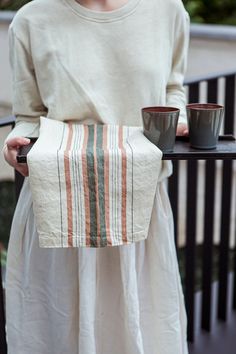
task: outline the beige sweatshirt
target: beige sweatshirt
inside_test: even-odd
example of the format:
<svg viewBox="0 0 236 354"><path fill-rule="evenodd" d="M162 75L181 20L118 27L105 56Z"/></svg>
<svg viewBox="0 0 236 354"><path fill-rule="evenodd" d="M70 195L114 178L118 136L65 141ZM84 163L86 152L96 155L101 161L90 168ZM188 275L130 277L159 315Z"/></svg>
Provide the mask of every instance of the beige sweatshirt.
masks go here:
<svg viewBox="0 0 236 354"><path fill-rule="evenodd" d="M44 116L59 120L78 120L84 124L95 123L118 124L133 126L142 125L141 108L146 106L161 105L177 106L182 110L179 122L186 122L185 107L185 97L183 82L186 64L189 36L189 17L184 8L181 0L129 0L127 4L116 10L105 12L91 10L80 5L74 0L35 0L21 8L15 17L9 29L10 49L10 58L13 75L13 112L16 116L16 126L7 138L15 136L38 136L39 117Z"/></svg>

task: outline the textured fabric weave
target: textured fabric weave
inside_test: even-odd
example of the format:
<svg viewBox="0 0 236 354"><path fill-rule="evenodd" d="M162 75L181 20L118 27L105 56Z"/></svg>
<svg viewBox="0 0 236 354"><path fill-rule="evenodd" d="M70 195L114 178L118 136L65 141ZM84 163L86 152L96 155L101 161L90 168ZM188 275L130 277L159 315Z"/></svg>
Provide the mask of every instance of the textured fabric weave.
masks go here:
<svg viewBox="0 0 236 354"><path fill-rule="evenodd" d="M161 168L162 152L145 138L140 127L132 127L112 125L85 125L69 122L65 123L41 117L40 136L30 153L28 159L30 184L32 192L35 216L40 240L41 247L95 247L116 246L142 240L147 237L157 183Z"/></svg>
<svg viewBox="0 0 236 354"><path fill-rule="evenodd" d="M158 182L148 237L143 241L120 247L86 248L39 248L29 177L25 179L13 220L8 250L6 282L6 309L8 354L188 354L186 335L187 321L174 242L173 219L164 180L171 174L171 164L164 161ZM77 119L79 114L81 124L104 124L138 126L142 123L140 111L143 106L162 105L178 106L181 110L181 119L185 121L185 94L182 86L186 64L189 29L189 19L180 0L135 0L125 9L98 15L109 17L103 22L87 16L75 0L34 0L22 8L15 17L10 29L10 55L13 72L13 111L17 118L17 122L7 139L14 136L38 136L39 116L47 116L54 120ZM54 130L44 149L48 147L55 134Z"/></svg>
<svg viewBox="0 0 236 354"><path fill-rule="evenodd" d="M74 0L34 0L22 8L15 17L9 31L10 47L10 58L13 69L13 112L16 116L16 126L7 139L16 136L38 136L39 118L43 115L55 120L78 119L78 112L81 124L114 124L132 126L142 126L141 108L147 106L166 105L180 108L180 123L187 122L185 107L185 92L183 85L189 38L189 17L184 8L181 0L132 0L125 8L110 12L101 12L87 11ZM105 16L104 22L90 16Z"/></svg>
<svg viewBox="0 0 236 354"><path fill-rule="evenodd" d="M174 241L172 214L164 181L158 183L148 237L143 241L120 247L88 248L39 248L32 204L32 198L28 179L26 177L14 217L8 252L7 282L6 293L8 348L8 354L188 354L186 334L187 321ZM164 180L170 172L166 163L162 170Z"/></svg>

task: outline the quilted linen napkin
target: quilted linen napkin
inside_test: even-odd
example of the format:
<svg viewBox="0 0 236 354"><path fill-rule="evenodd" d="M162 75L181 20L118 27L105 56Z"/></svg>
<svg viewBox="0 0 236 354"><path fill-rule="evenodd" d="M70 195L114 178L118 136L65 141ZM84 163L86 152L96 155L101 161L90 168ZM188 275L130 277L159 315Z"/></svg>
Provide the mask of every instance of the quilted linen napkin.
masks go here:
<svg viewBox="0 0 236 354"><path fill-rule="evenodd" d="M124 245L145 239L148 233L155 193L162 164L162 153L158 148L145 138L141 127L134 127L111 125L84 125L73 122L63 122L41 117L39 138L27 156L29 171L29 178L32 195L36 226L39 237L39 247L100 247Z"/></svg>

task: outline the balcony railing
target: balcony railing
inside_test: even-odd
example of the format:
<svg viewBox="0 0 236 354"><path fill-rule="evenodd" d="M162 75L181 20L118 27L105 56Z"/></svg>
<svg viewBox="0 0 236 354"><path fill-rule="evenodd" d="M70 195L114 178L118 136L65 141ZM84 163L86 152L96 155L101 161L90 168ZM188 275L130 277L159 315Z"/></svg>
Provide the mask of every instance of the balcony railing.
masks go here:
<svg viewBox="0 0 236 354"><path fill-rule="evenodd" d="M186 241L185 284L185 297L188 320L188 340L193 343L196 330L195 326L196 322L196 305L201 314L201 328L209 333L212 328L213 297L217 296L217 319L221 321L226 321L229 307L231 307L231 311L236 311L236 277L233 277L233 284L231 287L232 294L229 294L229 239L231 222L230 218L231 214L232 203L235 203L235 196L232 195L233 189L233 162L229 160L223 162L222 173L221 213L220 230L218 286L213 293L212 282L213 249L214 237L215 200L216 194L220 192L216 190L216 161L208 160L205 165L204 217L202 275L202 300L200 305L196 303L195 288L196 266L196 253L197 205L198 201L197 194L199 161L187 161L186 212ZM223 130L223 134L234 134L236 121L235 116L235 88L236 72L221 73L213 76L197 78L186 82L189 103L203 101L214 103L223 103L225 107L225 116ZM179 170L180 162L173 161L174 172L169 181L169 193L173 211L175 224L175 234L176 246L178 243L178 222L181 211L179 209ZM234 275L236 268L236 258L234 261ZM233 299L231 304L228 303L230 298Z"/></svg>
<svg viewBox="0 0 236 354"><path fill-rule="evenodd" d="M196 315L201 315L201 328L209 333L213 329L212 320L215 304L214 298L217 294L217 320L227 322L227 314L236 310L236 277L229 273L229 240L231 220L230 219L232 204L236 201L232 194L233 188L233 162L229 160L223 162L222 169L221 217L220 224L220 251L219 262L218 287L212 285L212 269L214 234L214 229L216 186L216 161L208 160L205 166L204 217L202 279L201 303L198 299L198 295L195 291L197 219L197 205L198 201L197 194L199 161L187 161L186 166L186 174L187 178L186 187L186 222L185 273L184 292L188 319L188 341L193 343L196 330ZM236 69L235 72L223 73L206 77L202 77L186 81L187 94L189 102L202 102L223 103L225 107L225 114L223 134L234 134L236 122L235 115L235 91ZM173 211L175 226L175 239L177 248L179 239L178 224L181 211L179 207L180 161L173 161L174 172L169 181L169 193ZM7 354L7 349L5 331L4 298L0 281L0 353ZM23 177L17 173L15 180L17 199L23 182ZM0 118L0 127L8 125L14 125L14 117ZM234 264L234 275L236 272L236 258ZM212 354L208 349L205 353Z"/></svg>

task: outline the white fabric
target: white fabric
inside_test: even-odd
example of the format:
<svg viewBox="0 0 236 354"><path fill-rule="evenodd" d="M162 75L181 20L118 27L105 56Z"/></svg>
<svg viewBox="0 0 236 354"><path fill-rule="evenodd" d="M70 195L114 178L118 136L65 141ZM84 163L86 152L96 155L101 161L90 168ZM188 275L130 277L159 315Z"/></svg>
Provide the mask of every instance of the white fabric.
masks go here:
<svg viewBox="0 0 236 354"><path fill-rule="evenodd" d="M37 136L40 115L59 120L78 119L84 124L97 123L142 126L141 107L165 105L181 108L179 122L186 122L185 93L183 86L184 74L186 69L189 38L189 17L184 8L181 0L129 0L127 6L112 12L96 12L83 8L74 0L35 0L22 8L15 17L9 31L10 47L10 58L13 69L13 112L16 116L17 125L7 138L19 135Z"/></svg>
<svg viewBox="0 0 236 354"><path fill-rule="evenodd" d="M87 125L67 123L41 117L40 122L40 136L27 156L29 172L30 187L32 194L34 212L40 247L100 247L124 245L142 240L147 237L155 193L162 166L162 152L144 136L142 128L112 125Z"/></svg>
<svg viewBox="0 0 236 354"><path fill-rule="evenodd" d="M6 289L8 350L8 354L156 354L187 354L186 329L186 316L173 235L172 216L164 181L158 184L148 238L144 241L125 246L99 249L44 249L39 247L32 208L32 201L28 178L26 178L14 216L8 254L7 281Z"/></svg>

